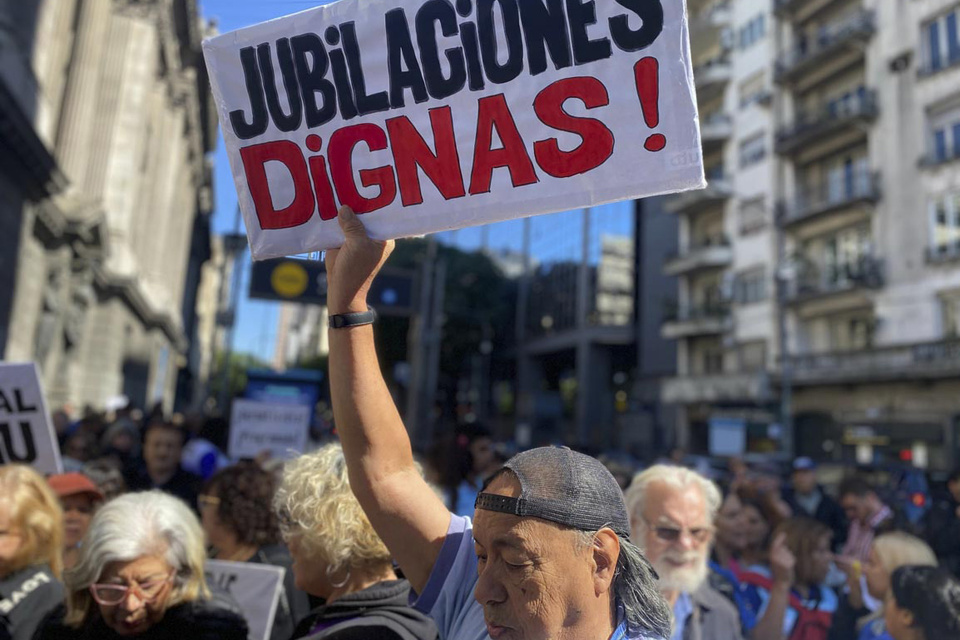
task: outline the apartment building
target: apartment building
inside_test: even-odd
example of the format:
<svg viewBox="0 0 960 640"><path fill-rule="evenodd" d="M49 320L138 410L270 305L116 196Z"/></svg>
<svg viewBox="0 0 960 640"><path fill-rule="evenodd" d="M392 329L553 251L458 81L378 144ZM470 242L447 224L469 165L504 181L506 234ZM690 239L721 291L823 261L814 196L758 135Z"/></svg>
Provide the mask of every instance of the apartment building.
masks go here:
<svg viewBox="0 0 960 640"><path fill-rule="evenodd" d="M681 218L680 253L664 267L682 280L674 319L663 326L663 335L678 339L678 377L663 385L665 399L682 405L680 428L692 448L709 448L711 424L740 420L748 449L760 451L780 448L780 393L789 390L796 452L821 458L881 462L899 458L944 468L957 462L960 443L960 138L960 4L954 0L691 0L688 5L707 173L711 183L707 190L675 197L667 206Z"/></svg>

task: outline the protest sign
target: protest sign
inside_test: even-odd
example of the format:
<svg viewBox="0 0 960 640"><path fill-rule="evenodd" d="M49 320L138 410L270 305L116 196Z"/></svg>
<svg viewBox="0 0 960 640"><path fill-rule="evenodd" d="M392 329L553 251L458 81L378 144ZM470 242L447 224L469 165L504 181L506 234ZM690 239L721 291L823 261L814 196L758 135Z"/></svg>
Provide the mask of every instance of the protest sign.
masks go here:
<svg viewBox="0 0 960 640"><path fill-rule="evenodd" d="M59 447L46 404L38 371L34 363L0 363L0 464L21 463L30 465L39 472L45 474L62 473L63 469Z"/></svg>
<svg viewBox="0 0 960 640"><path fill-rule="evenodd" d="M254 259L262 259L340 246L343 238L335 219L339 205L350 205L361 217L370 235L379 239L410 236L705 186L684 3L641 0L342 0L331 4L208 39L202 46Z"/></svg>
<svg viewBox="0 0 960 640"><path fill-rule="evenodd" d="M207 560L205 571L208 583L228 593L239 605L248 624L250 640L269 640L279 600L282 591L285 569L276 566L217 560Z"/></svg>
<svg viewBox="0 0 960 640"><path fill-rule="evenodd" d="M268 450L275 458L285 458L290 456L292 452L303 452L307 443L309 425L313 407L294 404L279 404L237 399L233 401L228 449L228 454L232 459L253 458L263 451Z"/></svg>

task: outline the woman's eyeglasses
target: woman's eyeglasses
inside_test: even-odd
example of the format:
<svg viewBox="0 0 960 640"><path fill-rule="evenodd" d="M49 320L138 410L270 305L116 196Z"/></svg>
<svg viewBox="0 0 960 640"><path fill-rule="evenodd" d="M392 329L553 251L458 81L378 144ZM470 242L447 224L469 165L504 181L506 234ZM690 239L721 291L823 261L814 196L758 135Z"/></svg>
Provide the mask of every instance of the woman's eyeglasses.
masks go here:
<svg viewBox="0 0 960 640"><path fill-rule="evenodd" d="M94 600L101 605L110 606L118 605L124 601L132 590L136 590L138 597L145 602L153 602L158 598L167 584L173 580L175 574L171 573L165 577L131 585L107 584L93 584L89 587Z"/></svg>
<svg viewBox="0 0 960 640"><path fill-rule="evenodd" d="M197 504L199 509L202 510L206 507L209 506L215 507L220 505L220 500L217 496L202 495L197 496Z"/></svg>

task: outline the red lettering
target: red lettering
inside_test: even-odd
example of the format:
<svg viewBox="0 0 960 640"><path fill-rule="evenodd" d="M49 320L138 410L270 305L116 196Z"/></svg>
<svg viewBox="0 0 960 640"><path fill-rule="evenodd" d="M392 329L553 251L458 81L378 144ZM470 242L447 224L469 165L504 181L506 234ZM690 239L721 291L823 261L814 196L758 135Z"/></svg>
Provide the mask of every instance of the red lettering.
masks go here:
<svg viewBox="0 0 960 640"><path fill-rule="evenodd" d="M333 220L337 215L337 208L333 191L327 171L326 161L322 154L308 158L309 168L317 198L317 203L321 220ZM315 134L310 134L306 140L307 149L318 154L322 148L322 138Z"/></svg>
<svg viewBox="0 0 960 640"><path fill-rule="evenodd" d="M359 171L360 182L364 187L379 186L379 194L374 198L367 198L360 194L355 182L352 158L354 147L361 142L365 142L370 151L379 151L387 148L387 137L383 129L373 124L357 124L333 132L328 147L328 158L334 185L341 204L350 206L358 214L368 213L386 207L396 198L397 189L392 167L386 166Z"/></svg>
<svg viewBox="0 0 960 640"><path fill-rule="evenodd" d="M314 198L306 163L300 147L293 142L280 140L247 147L239 149L249 190L252 197L261 229L265 230L290 228L305 224L313 214L315 206ZM289 206L279 210L275 209L271 195L265 168L267 162L281 162L290 173L294 186L294 197Z"/></svg>
<svg viewBox="0 0 960 640"><path fill-rule="evenodd" d="M422 168L425 174L446 200L464 197L465 192L450 106L430 110L430 118L436 151L435 155L410 120L405 116L389 119L386 123L397 174L402 203L404 207L421 204L423 199L418 170Z"/></svg>
<svg viewBox="0 0 960 640"><path fill-rule="evenodd" d="M508 167L514 188L539 182L536 172L503 94L480 98L478 106L478 120L470 189L470 195L490 192L493 169L501 167ZM491 149L494 127L503 145L501 149Z"/></svg>
<svg viewBox="0 0 960 640"><path fill-rule="evenodd" d="M534 110L540 121L552 128L578 135L583 141L576 149L566 152L561 150L556 137L534 143L534 154L539 167L554 178L565 178L585 173L600 166L612 156L615 143L614 134L600 120L571 116L562 108L568 99L575 98L580 99L589 110L610 104L606 88L599 79L592 77L576 77L559 80L548 86L538 94L534 102Z"/></svg>

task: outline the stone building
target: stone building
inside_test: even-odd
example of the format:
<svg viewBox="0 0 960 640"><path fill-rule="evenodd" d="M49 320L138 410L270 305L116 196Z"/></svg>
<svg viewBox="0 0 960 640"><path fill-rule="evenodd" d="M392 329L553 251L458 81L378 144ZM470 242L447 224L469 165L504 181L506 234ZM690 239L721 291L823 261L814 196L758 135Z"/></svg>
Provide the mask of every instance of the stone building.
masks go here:
<svg viewBox="0 0 960 640"><path fill-rule="evenodd" d="M161 401L169 411L173 405L179 375L202 360L188 357L191 338L197 334L194 312L203 262L209 258L212 168L208 155L216 142L215 117L199 46L205 28L194 0L46 0L23 2L0 2L0 51L4 57L0 90L0 186L0 244L0 354L7 361L36 361L42 372L51 406L100 407L109 398L123 393L141 407Z"/></svg>
<svg viewBox="0 0 960 640"><path fill-rule="evenodd" d="M960 143L960 4L955 0L690 0L691 42L709 188L674 197L668 206L681 217L680 253L665 269L681 278L679 314L663 327L664 334L679 340L678 377L664 385L665 398L681 407L681 429L690 448L705 450L713 423L739 422L746 430L748 448L780 449L780 398L789 386L796 452L828 460L886 463L917 458L940 470L960 462Z"/></svg>

